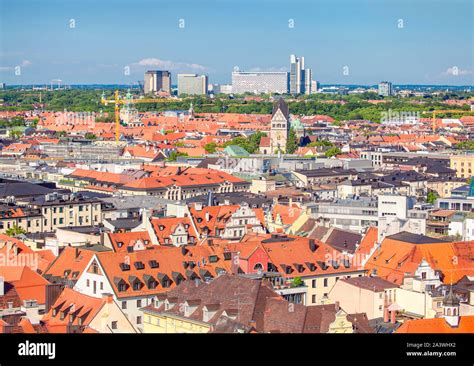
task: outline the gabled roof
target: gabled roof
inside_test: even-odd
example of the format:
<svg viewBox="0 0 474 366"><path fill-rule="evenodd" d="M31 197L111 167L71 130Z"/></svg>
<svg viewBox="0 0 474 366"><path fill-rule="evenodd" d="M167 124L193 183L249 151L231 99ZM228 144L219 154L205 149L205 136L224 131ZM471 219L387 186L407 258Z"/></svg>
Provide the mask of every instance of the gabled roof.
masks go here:
<svg viewBox="0 0 474 366"><path fill-rule="evenodd" d="M8 284L7 288L12 287L17 298L21 303L25 300L36 300L38 304L45 304L46 300L46 286L50 283L39 274L26 266L4 266L0 268L0 276L4 278L5 282ZM0 296L1 302L6 301L5 297Z"/></svg>
<svg viewBox="0 0 474 366"><path fill-rule="evenodd" d="M401 233L387 237L382 241L381 245L372 255L366 263L365 267L369 272L394 283L400 285L406 275L413 275L420 265L424 259L434 270L440 271L443 275L442 279L444 283L456 282L464 276L474 274L474 262L473 249L474 241L464 242L444 242L426 237L403 232Z"/></svg>
<svg viewBox="0 0 474 366"><path fill-rule="evenodd" d="M231 273L231 265L230 261L225 261L221 251L217 251L213 248L208 246L188 246L183 247L155 246L151 249L122 253L107 252L97 253L97 258L117 297L122 298L137 296L154 295L168 291L177 285L176 279L179 278L178 273L182 275L182 278L189 278L193 272L195 277L203 279L201 269L206 270L208 274L214 278L218 277L219 268L223 268L226 272ZM148 275L158 279L162 278L166 275L170 280L169 287L165 287L160 281L155 288L149 288L145 285L139 289L135 289L130 285L120 291L118 285L118 280L122 280L129 284L130 275L141 279L144 275ZM133 263L140 262L144 265L142 269L137 268ZM213 255L216 256L216 260L212 262L208 258ZM130 266L124 267L120 265L128 262ZM152 261L156 262L152 265Z"/></svg>
<svg viewBox="0 0 474 366"><path fill-rule="evenodd" d="M61 293L49 311L42 319L50 333L65 333L68 326L88 326L97 314L104 304L104 299L88 296L74 290L66 287ZM79 324L79 319L82 318L82 324ZM60 319L62 315L64 318Z"/></svg>

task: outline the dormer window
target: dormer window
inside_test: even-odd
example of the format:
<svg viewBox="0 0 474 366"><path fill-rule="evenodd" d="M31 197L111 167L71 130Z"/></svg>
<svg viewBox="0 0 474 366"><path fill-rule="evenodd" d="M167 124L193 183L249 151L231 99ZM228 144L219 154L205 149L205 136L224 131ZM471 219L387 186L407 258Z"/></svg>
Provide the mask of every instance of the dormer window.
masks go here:
<svg viewBox="0 0 474 366"><path fill-rule="evenodd" d="M126 263L120 263L120 267L122 271L129 271L130 269L130 265Z"/></svg>
<svg viewBox="0 0 474 366"><path fill-rule="evenodd" d="M150 267L153 268L157 268L159 267L159 263L155 260L150 260L149 263Z"/></svg>
<svg viewBox="0 0 474 366"><path fill-rule="evenodd" d="M143 262L139 261L135 262L134 261L134 265L137 270L143 270L145 267Z"/></svg>

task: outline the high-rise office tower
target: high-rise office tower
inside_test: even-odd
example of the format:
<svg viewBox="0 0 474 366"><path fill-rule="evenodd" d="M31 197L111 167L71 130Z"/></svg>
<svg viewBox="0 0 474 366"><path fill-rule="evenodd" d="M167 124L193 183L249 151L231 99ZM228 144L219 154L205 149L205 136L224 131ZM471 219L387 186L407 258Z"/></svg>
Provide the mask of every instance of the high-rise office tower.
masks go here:
<svg viewBox="0 0 474 366"><path fill-rule="evenodd" d="M312 92L312 70L310 69L305 69L304 72L305 77L304 79L305 83L304 88L304 93L307 94L311 94Z"/></svg>
<svg viewBox="0 0 474 366"><path fill-rule="evenodd" d="M178 95L186 94L189 95L206 95L208 91L208 78L206 75L188 74L178 74Z"/></svg>
<svg viewBox="0 0 474 366"><path fill-rule="evenodd" d="M392 83L387 81L383 81L379 83L378 88L378 94L381 96L390 96L394 94Z"/></svg>
<svg viewBox="0 0 474 366"><path fill-rule="evenodd" d="M290 85L289 89L291 94L302 94L307 93L308 95L311 91L311 80L312 74L311 69L305 69L305 62L304 57L298 57L295 55L290 55Z"/></svg>
<svg viewBox="0 0 474 366"><path fill-rule="evenodd" d="M157 92L161 90L171 94L171 75L169 71L162 71L156 70L154 71L146 71L144 78L144 92L145 94Z"/></svg>

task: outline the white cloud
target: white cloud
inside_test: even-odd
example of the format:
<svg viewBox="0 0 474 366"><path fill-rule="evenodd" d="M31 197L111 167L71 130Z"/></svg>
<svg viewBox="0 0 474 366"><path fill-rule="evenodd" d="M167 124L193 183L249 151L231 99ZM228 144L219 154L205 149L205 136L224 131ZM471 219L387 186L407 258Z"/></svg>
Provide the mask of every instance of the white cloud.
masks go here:
<svg viewBox="0 0 474 366"><path fill-rule="evenodd" d="M199 64L178 62L167 60L163 60L156 58L146 58L132 64L132 66L139 67L153 67L159 69L167 70L200 71L206 71L209 69L204 66Z"/></svg>
<svg viewBox="0 0 474 366"><path fill-rule="evenodd" d="M16 69L14 68L18 66L23 67L28 67L32 65L32 62L28 60L24 60L19 63L19 64L12 66L0 66L0 71L4 71L4 72L8 71L12 71Z"/></svg>
<svg viewBox="0 0 474 366"><path fill-rule="evenodd" d="M470 75L472 74L472 70L463 69L456 67L458 66L452 66L454 67L449 67L446 71L442 72L442 75L447 76L459 76Z"/></svg>

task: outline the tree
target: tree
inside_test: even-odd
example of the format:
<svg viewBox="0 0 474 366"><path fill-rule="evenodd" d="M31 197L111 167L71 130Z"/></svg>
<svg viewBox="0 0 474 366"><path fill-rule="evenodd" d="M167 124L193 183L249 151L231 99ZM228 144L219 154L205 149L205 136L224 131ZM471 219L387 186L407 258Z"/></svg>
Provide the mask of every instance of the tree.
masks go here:
<svg viewBox="0 0 474 366"><path fill-rule="evenodd" d="M7 229L6 231L6 235L11 237L15 237L24 234L26 234L26 231L22 228L14 224L12 227Z"/></svg>
<svg viewBox="0 0 474 366"><path fill-rule="evenodd" d="M217 144L213 142L209 143L204 146L204 148L206 151L206 152L210 153L214 153L216 152Z"/></svg>
<svg viewBox="0 0 474 366"><path fill-rule="evenodd" d="M319 141L312 142L307 145L309 147L333 147L334 145L333 143L327 140L317 140Z"/></svg>
<svg viewBox="0 0 474 366"><path fill-rule="evenodd" d="M427 203L434 204L437 198L439 198L437 192L433 191L429 191L426 199Z"/></svg>
<svg viewBox="0 0 474 366"><path fill-rule="evenodd" d="M89 133L89 132L85 134L85 138L90 140L94 140L96 139L96 135L92 133Z"/></svg>
<svg viewBox="0 0 474 366"><path fill-rule="evenodd" d="M167 161L173 162L171 161L176 161L179 156L189 156L187 155L189 154L180 152L174 151L173 152L172 151L167 159Z"/></svg>
<svg viewBox="0 0 474 366"><path fill-rule="evenodd" d="M332 147L326 151L325 154L326 157L330 158L339 154L341 154L342 151L337 147Z"/></svg>
<svg viewBox="0 0 474 366"><path fill-rule="evenodd" d="M260 141L262 137L266 136L266 134L262 132L258 131L250 136L251 137L247 138L240 136L233 139L224 143L223 147L226 147L230 145L236 145L244 149L249 153L252 154L256 152L259 148L260 144Z"/></svg>
<svg viewBox="0 0 474 366"><path fill-rule="evenodd" d="M298 143L298 139L295 132L293 128L291 128L288 135L286 146L286 153L291 154L293 154L297 149L299 145Z"/></svg>
<svg viewBox="0 0 474 366"><path fill-rule="evenodd" d="M469 140L460 143L456 145L456 148L463 150L474 150L474 140Z"/></svg>
<svg viewBox="0 0 474 366"><path fill-rule="evenodd" d="M22 137L23 133L21 131L17 130L13 130L9 132L10 137L14 139L20 139Z"/></svg>
<svg viewBox="0 0 474 366"><path fill-rule="evenodd" d="M300 277L296 277L292 280L291 287L298 287L302 285L303 283L302 279Z"/></svg>

